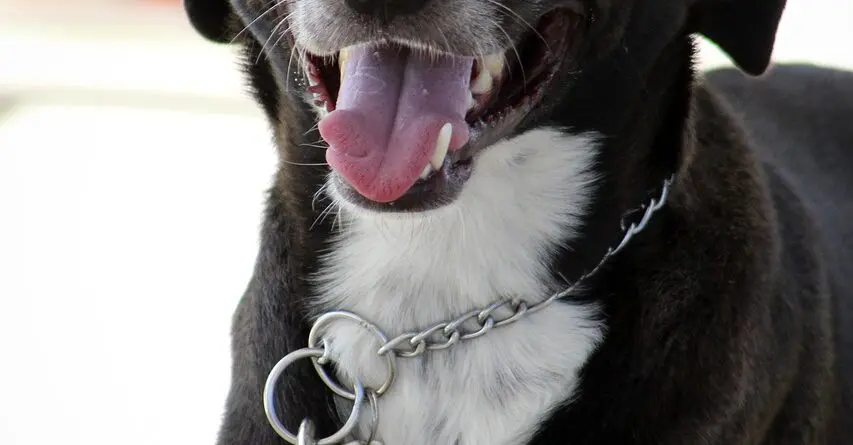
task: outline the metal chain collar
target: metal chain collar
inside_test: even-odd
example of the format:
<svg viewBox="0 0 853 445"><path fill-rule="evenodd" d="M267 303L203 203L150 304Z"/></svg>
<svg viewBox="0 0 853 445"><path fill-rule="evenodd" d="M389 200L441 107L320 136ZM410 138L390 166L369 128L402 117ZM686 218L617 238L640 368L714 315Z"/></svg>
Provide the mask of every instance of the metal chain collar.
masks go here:
<svg viewBox="0 0 853 445"><path fill-rule="evenodd" d="M417 357L429 351L447 349L457 344L483 336L493 329L508 325L528 315L539 311L556 301L571 295L583 281L598 272L609 259L621 251L634 236L646 228L653 214L665 204L674 177L670 176L663 183L660 195L638 209L645 211L642 218L626 227L623 219L621 226L623 236L618 246L609 248L595 267L583 274L569 287L536 304L530 304L517 299L500 300L481 309L471 311L452 320L439 323L421 331L404 333L389 340L380 328L355 313L344 311L333 311L325 313L316 320L309 334L307 347L289 353L274 366L267 378L264 390L264 407L267 418L276 433L292 445L382 445L374 439L379 420L378 399L390 389L396 374L396 359ZM295 435L282 424L274 405L277 381L285 369L294 362L306 358L310 359L323 382L338 396L353 401L351 414L342 427L333 435L319 439L314 438L314 426L310 419L304 419ZM354 322L373 334L382 345L377 351L377 356L385 358L388 370L385 382L377 389L366 390L360 381L356 380L351 390L342 387L329 376L323 366L330 363L329 348L319 334L330 322L344 320ZM351 438L358 421L366 398L372 410L371 434L364 442ZM494 315L499 309L510 309L511 315L501 318ZM475 329L465 329L467 322L474 322Z"/></svg>

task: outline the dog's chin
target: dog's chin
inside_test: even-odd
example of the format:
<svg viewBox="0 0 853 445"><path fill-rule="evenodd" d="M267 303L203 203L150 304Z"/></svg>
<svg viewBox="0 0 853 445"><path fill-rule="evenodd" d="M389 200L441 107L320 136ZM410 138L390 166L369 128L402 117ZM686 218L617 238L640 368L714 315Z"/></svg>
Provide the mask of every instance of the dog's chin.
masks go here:
<svg viewBox="0 0 853 445"><path fill-rule="evenodd" d="M495 143L518 132L517 128L524 118L542 104L553 80L561 70L569 69L571 58L582 31L583 17L574 10L556 9L542 16L535 27L504 53L480 57L474 60L469 83L470 97L465 117L467 140L449 147L450 135L442 150L440 141L424 164L415 166L421 173L414 182L407 183L408 188L378 199L376 195L364 193L333 165L328 181L335 199L360 210L376 212L427 212L453 203L460 195L477 166L478 155ZM308 83L307 89L308 99L314 103L321 118L335 111L342 80L348 47L334 55L315 55L303 50L302 61ZM404 51L424 51L416 42L396 41L390 38L361 44L377 47L389 47ZM427 48L434 54L441 49ZM294 42L300 48L307 46Z"/></svg>
<svg viewBox="0 0 853 445"><path fill-rule="evenodd" d="M440 171L434 172L425 179L420 179L400 197L394 200L386 202L378 202L367 198L360 193L339 174L333 171L328 177L327 191L335 201L353 210L372 212L393 213L397 212L414 213L425 213L452 204L458 198L471 175L474 159L466 161L458 162L445 161Z"/></svg>

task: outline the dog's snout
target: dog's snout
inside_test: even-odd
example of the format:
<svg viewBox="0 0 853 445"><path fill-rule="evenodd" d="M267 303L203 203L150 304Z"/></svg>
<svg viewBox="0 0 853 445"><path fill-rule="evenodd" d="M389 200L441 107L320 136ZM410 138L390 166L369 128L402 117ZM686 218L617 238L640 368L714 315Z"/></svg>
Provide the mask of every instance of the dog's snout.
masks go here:
<svg viewBox="0 0 853 445"><path fill-rule="evenodd" d="M386 22L392 21L393 17L412 14L417 12L424 7L428 0L346 0L347 6L357 13L372 16Z"/></svg>

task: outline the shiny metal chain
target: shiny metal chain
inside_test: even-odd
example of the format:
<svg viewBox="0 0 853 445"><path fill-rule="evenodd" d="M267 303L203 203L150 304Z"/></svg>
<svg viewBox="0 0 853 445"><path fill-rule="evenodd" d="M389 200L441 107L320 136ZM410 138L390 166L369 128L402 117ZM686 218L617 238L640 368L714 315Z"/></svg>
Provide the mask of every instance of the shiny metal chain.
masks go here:
<svg viewBox="0 0 853 445"><path fill-rule="evenodd" d="M533 305L517 299L500 300L486 307L468 312L455 319L439 323L421 331L404 333L389 340L380 328L356 314L345 311L332 311L324 314L315 321L309 334L307 347L290 353L280 360L268 375L264 391L264 408L269 422L276 433L292 445L382 445L374 439L379 418L378 398L387 392L393 384L396 373L396 359L418 357L429 351L446 349L462 342L481 337L496 328L508 325L541 310L556 301L573 294L579 285L599 271L610 258L620 252L634 236L646 228L654 213L665 204L674 178L670 177L664 181L660 195L635 211L644 211L642 219L627 226L622 222L623 237L618 245L607 250L595 267L582 275L570 286ZM303 420L296 435L292 433L281 423L274 404L275 387L280 376L287 367L298 359L310 359L323 382L338 396L353 401L353 408L349 417L342 427L330 437L315 439L313 423L308 419ZM325 327L333 321L348 321L356 323L376 337L381 345L376 354L386 360L387 376L385 382L378 388L366 389L357 379L351 390L343 387L328 375L324 365L330 364L329 349L320 334ZM351 436L357 424L364 403L369 403L373 413L370 437L364 441L353 440ZM499 317L494 313L502 309L509 309L510 315Z"/></svg>
<svg viewBox="0 0 853 445"><path fill-rule="evenodd" d="M645 229L653 214L663 206L666 201L673 178L671 177L664 182L658 199L652 198L648 204L643 204L638 210L645 211L642 218L626 227L623 219L621 227L624 234L618 246L609 248L595 267L582 275L569 287L536 304L529 305L523 301L515 299L498 301L484 308L469 312L453 320L439 323L422 331L405 333L398 336L385 343L378 352L381 356L392 350L399 356L404 358L417 357L430 350L439 350L446 349L460 342L480 337L492 330L512 323L529 314L537 312L551 304L574 293L578 286L595 273L614 255L620 252L636 234ZM511 308L512 315L497 320L493 314L501 308ZM470 331L464 331L465 322L475 321L477 328ZM435 336L439 340L432 341Z"/></svg>

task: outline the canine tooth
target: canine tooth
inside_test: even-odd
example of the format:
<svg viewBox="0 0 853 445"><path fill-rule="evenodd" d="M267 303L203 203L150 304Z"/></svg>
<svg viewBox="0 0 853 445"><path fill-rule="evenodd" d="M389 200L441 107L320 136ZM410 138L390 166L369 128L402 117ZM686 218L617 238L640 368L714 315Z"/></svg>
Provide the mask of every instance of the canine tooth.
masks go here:
<svg viewBox="0 0 853 445"><path fill-rule="evenodd" d="M338 63L339 65L341 78L343 78L345 70L346 63L348 58L348 50L345 48L339 52Z"/></svg>
<svg viewBox="0 0 853 445"><path fill-rule="evenodd" d="M431 165L428 164L423 170L420 175L420 179L427 179L429 175L433 170Z"/></svg>
<svg viewBox="0 0 853 445"><path fill-rule="evenodd" d="M502 74L504 67L504 61L505 59L503 54L498 53L487 56L482 60L482 64L491 74L494 77L500 78Z"/></svg>
<svg viewBox="0 0 853 445"><path fill-rule="evenodd" d="M434 152L430 160L430 164L436 171L440 170L448 151L452 134L452 125L449 123L445 123L442 127L437 138Z"/></svg>
<svg viewBox="0 0 853 445"><path fill-rule="evenodd" d="M471 85L470 90L475 94L482 94L486 93L490 91L492 87L492 76L489 70L480 70L477 77Z"/></svg>

